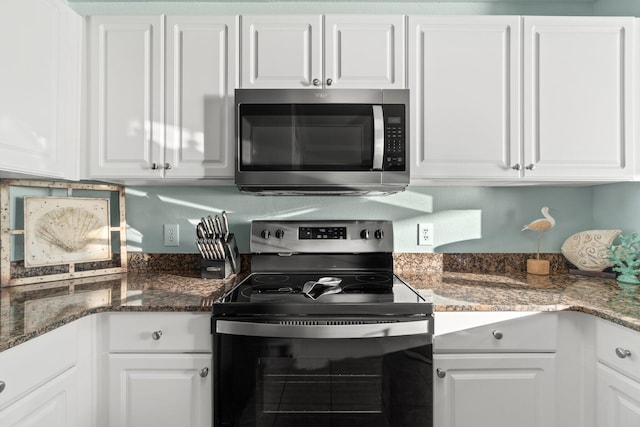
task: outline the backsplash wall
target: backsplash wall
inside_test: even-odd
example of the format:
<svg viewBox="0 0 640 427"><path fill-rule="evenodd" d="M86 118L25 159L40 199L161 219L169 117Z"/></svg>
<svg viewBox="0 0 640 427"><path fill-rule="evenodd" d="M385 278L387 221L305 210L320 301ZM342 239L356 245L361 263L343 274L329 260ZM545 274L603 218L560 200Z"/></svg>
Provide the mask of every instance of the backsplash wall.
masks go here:
<svg viewBox="0 0 640 427"><path fill-rule="evenodd" d="M250 221L256 219L386 219L394 221L394 246L396 252L444 252L509 253L536 252L537 233L521 230L524 224L541 217L540 208L548 205L557 222L556 227L541 237L541 252L558 252L565 239L576 232L591 228L594 187L410 187L405 192L383 197L360 197L328 196L316 197L284 196L257 196L240 193L235 187L171 187L147 186L126 188L129 251L148 253L196 253L194 227L203 215L214 215L226 209L241 252L248 253ZM434 223L435 246L417 246L417 225L422 222ZM163 247L163 224L179 224L180 247Z"/></svg>

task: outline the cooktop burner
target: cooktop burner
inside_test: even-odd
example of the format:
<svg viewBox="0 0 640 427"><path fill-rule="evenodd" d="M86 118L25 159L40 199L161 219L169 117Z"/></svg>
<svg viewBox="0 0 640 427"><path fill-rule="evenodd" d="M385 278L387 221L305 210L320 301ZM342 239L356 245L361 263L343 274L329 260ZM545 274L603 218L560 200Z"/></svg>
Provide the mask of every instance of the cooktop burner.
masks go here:
<svg viewBox="0 0 640 427"><path fill-rule="evenodd" d="M351 274L327 275L319 274L254 274L250 276L238 288L235 302L263 302L267 301L332 303L341 302L393 302L393 275L387 274Z"/></svg>
<svg viewBox="0 0 640 427"><path fill-rule="evenodd" d="M405 318L432 312L432 304L393 273L393 226L388 220L276 221L253 221L251 225L251 274L220 298L213 306L214 315L251 319L286 316L293 318L313 316L353 317L376 316Z"/></svg>
<svg viewBox="0 0 640 427"><path fill-rule="evenodd" d="M235 288L227 297L227 302L254 303L266 302L301 303L375 303L393 302L399 298L408 290L408 297L412 302L416 300L416 295L405 284L392 274L373 272L375 273L317 273L293 274L255 273L249 276Z"/></svg>

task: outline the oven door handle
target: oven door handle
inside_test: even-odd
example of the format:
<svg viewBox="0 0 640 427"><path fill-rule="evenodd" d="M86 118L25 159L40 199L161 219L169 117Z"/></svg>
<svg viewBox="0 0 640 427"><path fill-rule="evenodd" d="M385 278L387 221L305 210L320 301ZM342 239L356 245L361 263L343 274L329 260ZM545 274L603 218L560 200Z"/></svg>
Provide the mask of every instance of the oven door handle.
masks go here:
<svg viewBox="0 0 640 427"><path fill-rule="evenodd" d="M428 334L433 333L431 320L426 320L386 323L343 325L300 325L259 323L240 321L216 320L216 332L220 334L261 337L288 338L332 339L341 338L375 338L395 336L406 336Z"/></svg>
<svg viewBox="0 0 640 427"><path fill-rule="evenodd" d="M374 141L373 159L372 170L383 170L384 146L384 119L382 105L372 105L373 115Z"/></svg>

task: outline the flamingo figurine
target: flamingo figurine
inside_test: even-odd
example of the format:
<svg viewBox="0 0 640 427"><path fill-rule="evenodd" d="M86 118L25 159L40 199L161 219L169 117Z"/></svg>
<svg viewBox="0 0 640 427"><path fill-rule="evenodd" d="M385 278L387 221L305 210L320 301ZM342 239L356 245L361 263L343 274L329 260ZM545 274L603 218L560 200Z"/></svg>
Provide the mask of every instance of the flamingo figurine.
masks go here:
<svg viewBox="0 0 640 427"><path fill-rule="evenodd" d="M549 208L544 206L541 210L544 218L537 219L528 224L523 227L522 231L529 230L538 231L537 246L537 259L540 260L540 239L543 232L549 230L555 226L555 220L549 213Z"/></svg>

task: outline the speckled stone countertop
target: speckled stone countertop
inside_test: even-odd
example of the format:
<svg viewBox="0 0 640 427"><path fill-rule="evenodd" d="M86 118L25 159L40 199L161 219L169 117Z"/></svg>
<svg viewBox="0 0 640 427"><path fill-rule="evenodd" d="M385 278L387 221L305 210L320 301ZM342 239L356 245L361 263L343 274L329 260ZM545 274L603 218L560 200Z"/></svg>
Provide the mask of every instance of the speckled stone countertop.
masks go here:
<svg viewBox="0 0 640 427"><path fill-rule="evenodd" d="M619 284L615 279L602 279L569 274L559 274L547 276L538 276L525 273L493 274L484 274L444 272L438 273L401 274L402 279L424 294L431 297L436 311L558 311L567 310L585 312L635 330L640 332L640 286Z"/></svg>
<svg viewBox="0 0 640 427"><path fill-rule="evenodd" d="M118 311L210 311L212 302L241 280L240 276L234 275L224 280L205 280L193 274L147 273L128 273L19 286L0 288L0 351L10 348L81 317L94 313Z"/></svg>
<svg viewBox="0 0 640 427"><path fill-rule="evenodd" d="M243 277L233 276L225 280L204 280L194 275L162 273L131 273L122 275L115 275L3 288L0 289L0 352L81 317L94 313L116 311L210 311L211 303ZM484 274L446 272L426 273L413 273L401 272L399 277L433 300L435 311L548 311L571 310L592 314L640 332L640 286L622 286L612 279L602 279L564 274L537 276L517 272Z"/></svg>

